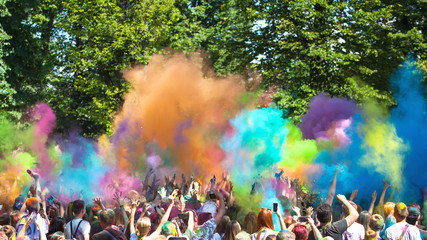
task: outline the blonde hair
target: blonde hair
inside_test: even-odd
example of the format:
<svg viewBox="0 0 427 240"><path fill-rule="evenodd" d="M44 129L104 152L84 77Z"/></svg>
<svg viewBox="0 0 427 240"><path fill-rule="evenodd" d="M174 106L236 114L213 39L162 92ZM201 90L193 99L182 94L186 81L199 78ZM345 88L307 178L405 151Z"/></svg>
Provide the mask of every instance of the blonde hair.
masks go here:
<svg viewBox="0 0 427 240"><path fill-rule="evenodd" d="M377 240L377 233L375 231L371 230L367 230L365 236L365 240Z"/></svg>
<svg viewBox="0 0 427 240"><path fill-rule="evenodd" d="M384 207L384 215L385 219L388 215L395 213L394 212L395 203L391 202L387 202L386 204L385 202L383 209Z"/></svg>
<svg viewBox="0 0 427 240"><path fill-rule="evenodd" d="M136 232L137 236L141 237L145 236L149 233L151 225L151 222L149 218L147 217L142 217L137 220L136 227Z"/></svg>

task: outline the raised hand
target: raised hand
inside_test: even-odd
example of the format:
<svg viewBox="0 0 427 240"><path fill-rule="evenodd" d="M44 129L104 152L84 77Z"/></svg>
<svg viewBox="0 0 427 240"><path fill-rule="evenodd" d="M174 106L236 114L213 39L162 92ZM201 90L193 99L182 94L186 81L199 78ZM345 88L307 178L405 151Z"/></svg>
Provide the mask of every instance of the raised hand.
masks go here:
<svg viewBox="0 0 427 240"><path fill-rule="evenodd" d="M132 209L135 209L135 211L140 204L140 201L135 199L132 199L131 205Z"/></svg>
<svg viewBox="0 0 427 240"><path fill-rule="evenodd" d="M389 184L389 182L390 180L385 178L383 181L383 185L385 190L392 186L392 185Z"/></svg>
<svg viewBox="0 0 427 240"><path fill-rule="evenodd" d="M102 199L100 197L96 197L92 199L93 202L99 206L103 205L102 204Z"/></svg>
<svg viewBox="0 0 427 240"><path fill-rule="evenodd" d="M313 213L313 207L308 207L306 211L306 216L310 217L310 219Z"/></svg>
<svg viewBox="0 0 427 240"><path fill-rule="evenodd" d="M293 205L292 210L297 213L298 216L300 216L300 208L296 206L294 206Z"/></svg>
<svg viewBox="0 0 427 240"><path fill-rule="evenodd" d="M113 196L115 197L113 199L117 201L121 207L122 205L123 207L124 201L124 199L122 197L122 193L120 192L115 192Z"/></svg>
<svg viewBox="0 0 427 240"><path fill-rule="evenodd" d="M158 187L158 193L161 197L162 199L165 198L167 193L166 194L166 189L164 187L160 187L159 189Z"/></svg>
<svg viewBox="0 0 427 240"><path fill-rule="evenodd" d="M350 200L351 201L352 201L357 197L358 191L357 189L355 190L351 193Z"/></svg>
<svg viewBox="0 0 427 240"><path fill-rule="evenodd" d="M346 198L344 195L340 194L339 195L338 193L337 198L341 203L343 203L348 200Z"/></svg>
<svg viewBox="0 0 427 240"><path fill-rule="evenodd" d="M376 201L377 195L376 191L375 190L371 196L371 199L374 203Z"/></svg>

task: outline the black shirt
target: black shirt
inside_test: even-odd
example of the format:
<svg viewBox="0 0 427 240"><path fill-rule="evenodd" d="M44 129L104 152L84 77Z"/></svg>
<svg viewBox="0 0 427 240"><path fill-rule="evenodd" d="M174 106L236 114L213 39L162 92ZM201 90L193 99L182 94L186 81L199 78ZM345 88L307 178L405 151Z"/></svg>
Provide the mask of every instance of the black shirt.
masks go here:
<svg viewBox="0 0 427 240"><path fill-rule="evenodd" d="M331 237L335 240L342 240L342 237L343 233L347 230L348 226L347 227L347 222L344 218L343 220L340 220L331 224L326 225L318 228L323 237L329 236ZM309 235L308 240L315 240L314 234L312 230Z"/></svg>

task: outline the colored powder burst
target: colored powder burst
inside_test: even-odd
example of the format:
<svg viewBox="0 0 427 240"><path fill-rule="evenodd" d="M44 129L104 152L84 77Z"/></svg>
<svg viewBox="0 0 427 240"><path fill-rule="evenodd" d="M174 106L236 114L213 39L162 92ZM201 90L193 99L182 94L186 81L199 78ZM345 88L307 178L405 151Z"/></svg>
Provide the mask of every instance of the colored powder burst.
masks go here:
<svg viewBox="0 0 427 240"><path fill-rule="evenodd" d="M124 76L132 85L131 90L124 96L125 100L124 105L114 121L116 131L114 137L121 132L120 141L110 145L110 150L101 149L101 152L117 152L118 165L122 166L122 170L132 173L139 169L133 167L136 161L141 161L141 156L158 155L164 166L169 169L173 167L187 174L197 172L204 175L221 174L222 170L219 164L225 157L218 143L229 127L228 119L236 115L242 107L240 100L245 92L244 87L236 81L236 77L222 78L217 78L201 64L201 59L194 56L190 57L182 55L166 56L157 55L152 57L149 64L145 67L141 67L125 72ZM122 126L137 122L140 127L126 128ZM159 146L155 151L147 152L153 145ZM129 138L131 142L123 140L123 136L138 136ZM108 143L103 145L108 147Z"/></svg>
<svg viewBox="0 0 427 240"><path fill-rule="evenodd" d="M285 126L288 121L281 117L283 113L281 110L273 108L264 108L251 111L246 111L230 121L233 129L229 136L225 136L221 143L221 147L226 153L226 159L224 163L225 168L230 172L232 179L236 182L250 182L259 175L264 175L265 171L270 171L272 167L281 161L283 155L283 151L289 131Z"/></svg>
<svg viewBox="0 0 427 240"><path fill-rule="evenodd" d="M273 203L278 203L278 212L282 214L282 218L283 216L284 209L283 207L280 203L279 199L275 196L275 191L271 183L268 183L265 189L262 202L259 206L263 208L273 209ZM275 231L280 231L280 223L279 219L276 214L273 213L273 220Z"/></svg>
<svg viewBox="0 0 427 240"><path fill-rule="evenodd" d="M331 98L324 94L319 94L312 99L309 106L309 109L303 117L303 121L299 126L305 139L317 139L320 141L327 141L329 140L333 142L334 147L337 147L350 144L350 140L344 130L351 124L349 122L353 116L358 110L356 103L350 100L338 98Z"/></svg>
<svg viewBox="0 0 427 240"><path fill-rule="evenodd" d="M398 188L403 187L403 167L404 153L408 150L408 146L397 135L394 125L389 122L383 109L382 111L379 106L372 103L369 103L364 105L363 111L366 119L366 123L360 127L360 132L363 136L364 141L361 146L362 151L366 151L359 161L361 166L376 172L391 180L392 185Z"/></svg>
<svg viewBox="0 0 427 240"><path fill-rule="evenodd" d="M412 59L408 59L403 64L394 74L391 79L391 85L397 105L391 112L391 119L395 126L397 133L404 141L410 145L410 149L405 156L405 163L403 171L407 183L404 188L399 189L403 196L411 201L422 202L422 189L427 186L427 175L424 173L427 168L427 161L424 160L427 154L427 150L425 142L425 137L427 134L427 104L425 98L426 88L423 82L423 73L417 67L415 63Z"/></svg>
<svg viewBox="0 0 427 240"><path fill-rule="evenodd" d="M312 163L316 157L318 152L317 148L317 144L315 140L302 140L302 133L299 128L289 122L285 125L289 132L287 136L286 144L283 145L282 154L282 160L278 163L278 167L284 169L287 175L293 177L297 177L301 179L301 180L305 180L305 172L310 168Z"/></svg>
<svg viewBox="0 0 427 240"><path fill-rule="evenodd" d="M51 133L56 124L56 117L51 108L47 104L43 103L38 103L33 109L32 116L37 122L34 128L34 140L32 148L37 155L39 160L40 166L38 169L39 173L44 177L50 178L51 174L50 170L53 168L53 164L49 156L49 152L46 146L49 134Z"/></svg>

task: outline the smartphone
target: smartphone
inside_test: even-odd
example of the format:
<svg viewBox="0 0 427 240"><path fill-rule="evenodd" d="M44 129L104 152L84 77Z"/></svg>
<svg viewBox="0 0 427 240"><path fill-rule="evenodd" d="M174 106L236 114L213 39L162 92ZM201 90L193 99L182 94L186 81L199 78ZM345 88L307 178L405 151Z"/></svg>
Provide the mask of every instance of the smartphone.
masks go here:
<svg viewBox="0 0 427 240"><path fill-rule="evenodd" d="M56 199L52 194L50 197L46 199L51 205L55 199L56 201Z"/></svg>
<svg viewBox="0 0 427 240"><path fill-rule="evenodd" d="M277 213L278 209L278 203L273 203L273 212L276 213Z"/></svg>
<svg viewBox="0 0 427 240"><path fill-rule="evenodd" d="M210 192L209 196L211 200L216 200L216 196L214 192L215 191L210 191Z"/></svg>
<svg viewBox="0 0 427 240"><path fill-rule="evenodd" d="M298 222L307 222L307 217L305 216L301 216L298 218Z"/></svg>
<svg viewBox="0 0 427 240"><path fill-rule="evenodd" d="M178 215L179 219L186 220L189 218L189 215L184 213L179 213Z"/></svg>
<svg viewBox="0 0 427 240"><path fill-rule="evenodd" d="M27 173L30 175L32 175L32 171L29 169L27 169Z"/></svg>
<svg viewBox="0 0 427 240"><path fill-rule="evenodd" d="M188 240L188 237L185 236L181 237L177 237L169 236L168 235L167 240Z"/></svg>

